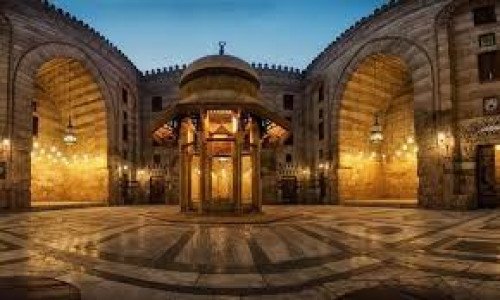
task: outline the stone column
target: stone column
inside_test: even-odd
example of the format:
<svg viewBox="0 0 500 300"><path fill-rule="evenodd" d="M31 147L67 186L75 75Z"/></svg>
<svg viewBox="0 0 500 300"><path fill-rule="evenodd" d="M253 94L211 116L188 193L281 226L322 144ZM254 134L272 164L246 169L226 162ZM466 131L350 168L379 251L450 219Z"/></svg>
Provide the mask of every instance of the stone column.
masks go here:
<svg viewBox="0 0 500 300"><path fill-rule="evenodd" d="M199 128L198 145L200 153L200 198L200 202L198 210L200 214L204 212L205 203L208 199L208 194L207 187L208 189L208 184L207 180L210 175L210 172L208 166L207 146L206 137L206 132L208 131L208 127L206 123L206 115L204 111L200 111L200 121L201 123Z"/></svg>
<svg viewBox="0 0 500 300"><path fill-rule="evenodd" d="M186 171L187 171L186 165L187 163L186 158L186 154L184 149L184 145L186 142L186 131L184 121L181 121L180 127L179 146L179 150L180 158L179 165L180 163L179 169L180 187L179 191L181 211L183 212L187 212L187 197L186 193L187 177Z"/></svg>
<svg viewBox="0 0 500 300"><path fill-rule="evenodd" d="M253 209L260 212L261 211L262 201L261 176L261 159L260 155L261 151L261 137L258 130L257 125L253 120L252 122L252 130L253 142L255 146L252 146L251 154L252 158L253 173L252 192L252 197Z"/></svg>
<svg viewBox="0 0 500 300"><path fill-rule="evenodd" d="M241 213L242 192L242 136L244 133L241 125L241 121L239 117L241 113L238 113L238 121L237 130L235 136L235 152L233 155L233 192L235 203L235 208L238 213Z"/></svg>

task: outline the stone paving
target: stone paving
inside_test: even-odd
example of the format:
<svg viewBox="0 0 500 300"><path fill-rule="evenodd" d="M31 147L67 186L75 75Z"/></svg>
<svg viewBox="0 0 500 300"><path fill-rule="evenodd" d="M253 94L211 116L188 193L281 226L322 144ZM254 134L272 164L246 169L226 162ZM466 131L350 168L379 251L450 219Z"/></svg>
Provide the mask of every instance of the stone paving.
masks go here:
<svg viewBox="0 0 500 300"><path fill-rule="evenodd" d="M91 208L0 215L0 279L7 280L13 276L53 279L77 287L83 299L207 299L363 299L364 295L380 295L386 293L421 293L414 299L500 299L500 210L457 212L410 209L366 208L331 206L278 206L264 207L265 216L237 218L210 218L178 215L178 207L158 206L135 207Z"/></svg>

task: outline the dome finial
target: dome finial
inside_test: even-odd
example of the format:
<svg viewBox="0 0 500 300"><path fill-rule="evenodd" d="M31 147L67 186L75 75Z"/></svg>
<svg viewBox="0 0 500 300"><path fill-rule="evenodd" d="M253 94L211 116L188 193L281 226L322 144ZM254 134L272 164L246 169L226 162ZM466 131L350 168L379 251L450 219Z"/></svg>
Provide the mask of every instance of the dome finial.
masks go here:
<svg viewBox="0 0 500 300"><path fill-rule="evenodd" d="M224 41L219 41L219 55L224 55L225 53L225 46L228 44Z"/></svg>

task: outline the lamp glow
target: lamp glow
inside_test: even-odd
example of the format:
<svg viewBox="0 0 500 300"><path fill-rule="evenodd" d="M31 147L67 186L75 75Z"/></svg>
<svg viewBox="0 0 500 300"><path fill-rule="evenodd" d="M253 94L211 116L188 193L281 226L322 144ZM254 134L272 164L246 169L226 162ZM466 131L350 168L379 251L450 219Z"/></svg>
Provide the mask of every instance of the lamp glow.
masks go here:
<svg viewBox="0 0 500 300"><path fill-rule="evenodd" d="M446 134L443 132L438 132L437 136L438 142L440 145L444 145L446 141Z"/></svg>
<svg viewBox="0 0 500 300"><path fill-rule="evenodd" d="M2 141L2 145L4 149L5 150L6 150L10 147L11 143L10 139L6 138L5 137Z"/></svg>

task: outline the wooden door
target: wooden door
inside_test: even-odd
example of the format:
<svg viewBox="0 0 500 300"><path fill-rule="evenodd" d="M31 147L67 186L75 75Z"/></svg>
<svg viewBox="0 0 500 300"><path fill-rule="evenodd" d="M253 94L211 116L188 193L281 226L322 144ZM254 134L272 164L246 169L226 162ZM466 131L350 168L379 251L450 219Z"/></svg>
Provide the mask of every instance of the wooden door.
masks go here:
<svg viewBox="0 0 500 300"><path fill-rule="evenodd" d="M296 177L283 177L281 183L282 194L282 198L284 203L291 203L296 204L298 199L297 198L297 192L298 186Z"/></svg>
<svg viewBox="0 0 500 300"><path fill-rule="evenodd" d="M497 189L497 181L496 170L495 147L493 146L479 146L477 154L477 177L478 199L479 208L491 208L498 207L500 201Z"/></svg>
<svg viewBox="0 0 500 300"><path fill-rule="evenodd" d="M150 203L153 204L165 204L165 181L163 177L161 176L157 176L159 177L151 177L150 180Z"/></svg>

